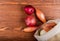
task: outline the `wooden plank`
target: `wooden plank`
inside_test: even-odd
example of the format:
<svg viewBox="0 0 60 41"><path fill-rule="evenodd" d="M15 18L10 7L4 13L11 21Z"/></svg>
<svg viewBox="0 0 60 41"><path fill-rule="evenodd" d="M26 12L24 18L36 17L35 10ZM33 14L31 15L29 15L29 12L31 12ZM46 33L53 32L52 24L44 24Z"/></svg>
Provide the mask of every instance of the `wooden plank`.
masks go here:
<svg viewBox="0 0 60 41"><path fill-rule="evenodd" d="M18 31L20 29L20 27L25 27L26 26L24 22L24 18L27 16L23 10L23 8L25 5L31 5L41 10L45 15L47 19L57 19L57 18L60 18L60 0L38 0L38 1L37 0L0 0L0 27L2 27L2 26L6 28L6 27L8 27L8 30L5 31L0 31L0 36L1 37L0 40L3 40L3 41L9 41L10 40L10 41L36 41L36 39L33 37L34 32L33 33L26 33L21 31ZM14 2L18 2L15 4ZM26 3L26 4L22 4L22 3ZM17 31L15 31L18 28L18 30ZM8 3L5 3L5 2L8 2ZM13 5L12 3L14 3ZM11 3L11 2L13 2ZM19 3L17 4L17 3ZM10 2L10 3L9 2ZM2 4L1 4L2 3ZM14 38L15 37L15 38ZM16 39L16 40L15 39Z"/></svg>

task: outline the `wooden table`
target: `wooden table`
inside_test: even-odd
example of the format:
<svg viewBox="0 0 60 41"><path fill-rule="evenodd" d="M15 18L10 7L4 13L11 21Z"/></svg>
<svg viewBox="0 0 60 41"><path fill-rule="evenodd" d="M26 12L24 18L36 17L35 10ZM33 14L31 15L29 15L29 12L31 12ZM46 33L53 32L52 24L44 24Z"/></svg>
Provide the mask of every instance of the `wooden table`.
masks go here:
<svg viewBox="0 0 60 41"><path fill-rule="evenodd" d="M0 0L0 27L5 27L5 28L9 28L7 30L4 30L4 31L0 31L0 41L38 41L33 36L34 35L34 32L31 33L26 33L19 30L20 29L20 27L26 27L25 23L24 23L24 19L27 16L23 10L23 8L24 6L29 4L29 5L33 5L34 7L39 8L45 14L46 18L48 20L48 19L57 19L57 18L60 18L60 15L59 15L60 14L60 1L59 0L49 0L49 1L48 0L39 0L37 1L37 0L32 1L32 0ZM14 3L13 5L12 3ZM11 3L11 2L13 2ZM16 3L16 2L18 2ZM25 3L27 3L25 4ZM9 2L10 2L10 3ZM8 4L7 3L8 3ZM11 4L10 3L11 3ZM15 4L16 3L16 4ZM18 4L17 3L18 3ZM18 29L17 29L18 28Z"/></svg>

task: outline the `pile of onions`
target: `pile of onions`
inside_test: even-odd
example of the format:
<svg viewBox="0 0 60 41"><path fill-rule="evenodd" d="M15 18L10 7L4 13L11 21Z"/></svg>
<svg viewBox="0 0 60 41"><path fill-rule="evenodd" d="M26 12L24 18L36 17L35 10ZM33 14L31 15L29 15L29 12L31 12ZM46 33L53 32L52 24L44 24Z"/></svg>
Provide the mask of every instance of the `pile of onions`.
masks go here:
<svg viewBox="0 0 60 41"><path fill-rule="evenodd" d="M24 7L24 10L27 15L30 15L28 16L27 16L25 20L25 24L27 25L27 28L24 28L23 31L26 32L32 32L36 30L37 28L36 26L35 28L36 22L37 24L36 20L34 16L32 16L33 13L36 14L37 18L42 22L45 23L46 21L46 19L43 12L42 13L39 9L32 7L34 6L28 5Z"/></svg>

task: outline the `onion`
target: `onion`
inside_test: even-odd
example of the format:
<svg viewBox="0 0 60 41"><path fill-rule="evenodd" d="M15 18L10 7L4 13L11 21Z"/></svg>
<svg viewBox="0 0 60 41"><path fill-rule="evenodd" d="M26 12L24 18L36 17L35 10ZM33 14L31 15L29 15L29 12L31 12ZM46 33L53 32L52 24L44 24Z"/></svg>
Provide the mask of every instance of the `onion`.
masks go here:
<svg viewBox="0 0 60 41"><path fill-rule="evenodd" d="M38 28L36 27L28 27L26 28L25 28L21 31L28 32L33 32Z"/></svg>
<svg viewBox="0 0 60 41"><path fill-rule="evenodd" d="M42 26L42 29L46 31L47 32L53 28L55 28L53 27L57 24L54 22L49 22L45 24Z"/></svg>
<svg viewBox="0 0 60 41"><path fill-rule="evenodd" d="M24 9L25 13L29 15L33 14L35 9L33 9L35 8L30 5L28 5L24 7Z"/></svg>
<svg viewBox="0 0 60 41"><path fill-rule="evenodd" d="M39 19L41 21L44 23L46 22L46 19L43 13L43 12L40 11L40 10L36 8L36 15Z"/></svg>
<svg viewBox="0 0 60 41"><path fill-rule="evenodd" d="M26 25L31 27L36 25L36 18L35 20L34 16L27 16L25 20Z"/></svg>

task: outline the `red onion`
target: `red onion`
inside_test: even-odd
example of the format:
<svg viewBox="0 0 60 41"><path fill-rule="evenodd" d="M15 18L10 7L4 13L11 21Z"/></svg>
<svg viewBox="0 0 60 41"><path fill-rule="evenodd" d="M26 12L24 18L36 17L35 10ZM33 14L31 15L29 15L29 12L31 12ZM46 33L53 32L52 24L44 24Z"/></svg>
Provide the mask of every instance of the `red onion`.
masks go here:
<svg viewBox="0 0 60 41"><path fill-rule="evenodd" d="M25 22L27 26L31 26L31 27L36 25L36 18L35 20L34 16L27 16L25 20Z"/></svg>
<svg viewBox="0 0 60 41"><path fill-rule="evenodd" d="M25 13L29 15L33 14L35 9L33 9L35 8L30 5L28 5L24 7L24 9Z"/></svg>

